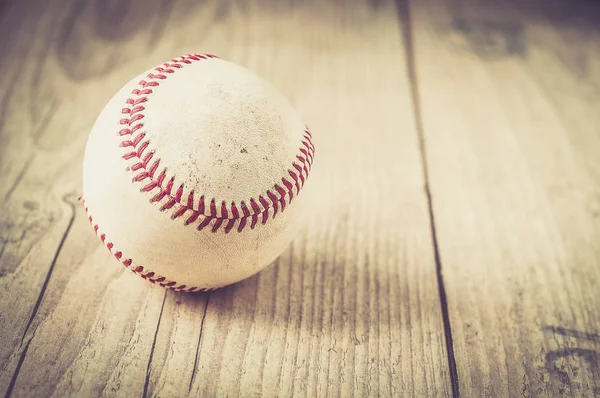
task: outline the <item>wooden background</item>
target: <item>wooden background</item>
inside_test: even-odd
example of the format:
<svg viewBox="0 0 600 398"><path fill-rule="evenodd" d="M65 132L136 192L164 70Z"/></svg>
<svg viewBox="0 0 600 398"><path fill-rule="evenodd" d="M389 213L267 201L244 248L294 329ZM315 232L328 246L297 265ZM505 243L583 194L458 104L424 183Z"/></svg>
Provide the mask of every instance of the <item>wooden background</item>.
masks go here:
<svg viewBox="0 0 600 398"><path fill-rule="evenodd" d="M102 0L1 0L0 13L0 394L13 397L50 396L461 396L600 396L600 2L591 0L563 1L322 0ZM241 283L207 294L181 294L151 285L120 266L96 238L79 203L83 149L95 117L114 92L135 74L175 56L192 52L209 52L248 67L275 84L304 116L318 143L313 179L321 194L303 232L273 266Z"/></svg>

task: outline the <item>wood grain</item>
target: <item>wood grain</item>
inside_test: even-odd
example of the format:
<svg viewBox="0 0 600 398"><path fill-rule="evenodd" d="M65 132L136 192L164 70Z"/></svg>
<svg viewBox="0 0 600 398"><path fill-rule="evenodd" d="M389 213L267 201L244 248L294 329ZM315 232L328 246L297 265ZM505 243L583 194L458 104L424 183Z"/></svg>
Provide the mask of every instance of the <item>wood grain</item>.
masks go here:
<svg viewBox="0 0 600 398"><path fill-rule="evenodd" d="M3 195L0 321L0 393L12 396L225 396L418 395L446 396L451 393L424 184L398 22L392 2L319 2L92 1L11 2L0 27L12 40L3 41L2 76L0 188ZM87 134L102 106L126 80L147 68L181 53L207 51L251 68L278 86L305 117L315 134L318 158L311 178L317 193L311 199L315 206L301 235L276 263L253 278L210 294L180 294L151 285L121 267L98 242L79 203L82 154Z"/></svg>
<svg viewBox="0 0 600 398"><path fill-rule="evenodd" d="M414 2L412 12L415 61L437 237L448 300L460 389L465 396L600 396L600 155L600 97L597 92L600 85L600 8L598 2Z"/></svg>

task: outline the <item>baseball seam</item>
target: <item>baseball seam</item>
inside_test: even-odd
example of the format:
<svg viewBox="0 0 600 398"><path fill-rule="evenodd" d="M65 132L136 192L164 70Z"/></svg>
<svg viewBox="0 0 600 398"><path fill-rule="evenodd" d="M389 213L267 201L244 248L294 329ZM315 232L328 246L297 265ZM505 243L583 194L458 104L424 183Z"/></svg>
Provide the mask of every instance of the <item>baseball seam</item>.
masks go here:
<svg viewBox="0 0 600 398"><path fill-rule="evenodd" d="M202 194L198 201L194 200L194 190L189 190L185 204L183 200L185 187L182 183L174 192L175 176L167 177L167 168L163 168L156 178L156 173L160 166L160 158L154 159L155 150L148 150L151 140L144 140L147 133L143 130L144 106L153 92L153 88L160 85L159 80L167 80L167 75L195 61L218 57L208 54L189 54L172 60L153 69L159 73L148 73L145 80L141 80L138 84L141 88L132 90L133 96L127 99L121 113L129 116L119 120L119 124L126 127L119 129L118 136L124 137L120 144L121 148L130 148L121 158L134 163L126 169L134 173L132 183L142 183L141 192L157 191L150 200L151 203L161 203L160 211L172 210L171 219L175 220L189 213L184 222L186 226L198 221L197 230L201 231L213 222L211 232L217 232L225 222L224 232L229 233L238 221L238 232L244 230L248 224L247 220L251 219L249 227L253 230L261 217L261 223L265 224L269 218L270 209L273 210L272 219L280 211L284 211L287 204L292 202L294 194L298 195L307 178L313 162L315 149L310 131L306 126L296 159L288 170L288 175L281 178L282 184L277 183L263 194L249 200L249 207L243 199L240 203L240 208L232 201L229 206L225 201L221 202L219 216L215 197L208 202ZM94 223L88 207L83 199L84 206L89 221L100 240L123 265L149 282L171 289L187 292L211 291L218 288L189 287L150 271L140 265L135 265L132 259L124 256L123 252L115 249L113 242L109 241L105 233L99 232L99 225Z"/></svg>
<svg viewBox="0 0 600 398"><path fill-rule="evenodd" d="M167 168L163 168L159 173L161 158L155 159L155 151L150 149L150 140L146 138L143 120L146 116L144 112L146 103L157 86L171 74L195 61L218 57L208 54L191 54L174 59L154 69L157 73L147 73L146 79L139 82L140 89L132 90L133 96L126 100L126 107L122 108L122 114L128 116L120 119L119 124L126 126L117 133L124 138L120 146L128 149L122 158L134 162L128 169L134 173L133 182L142 184L140 192L154 192L150 202L161 203L160 211L171 210L172 220L185 216L184 226L197 222L197 229L201 231L212 223L211 232L216 232L222 227L228 234L238 222L237 232L241 232L248 226L253 230L259 221L264 224L269 220L271 208L273 218L279 210L283 212L287 204L292 202L294 195L299 193L307 178L313 162L314 148L310 131L306 126L296 157L287 171L288 175L281 178L281 184L277 183L269 190L255 198L240 201L239 207L234 201L228 203L224 200L218 205L216 198L207 199L203 194L196 200L197 195L193 189L186 192L186 188L183 183L177 187L174 176L167 177ZM187 199L183 199L187 192Z"/></svg>
<svg viewBox="0 0 600 398"><path fill-rule="evenodd" d="M96 234L111 253L118 260L127 268L144 279L154 284L157 284L163 287L185 292L200 292L214 290L219 287L209 288L190 287L168 279L151 271L148 270L142 266L133 264L133 259L125 257L122 251L116 249L113 243L107 237L105 233L99 232L99 224L94 224L92 215L90 214L89 209L84 200L82 200L88 219Z"/></svg>

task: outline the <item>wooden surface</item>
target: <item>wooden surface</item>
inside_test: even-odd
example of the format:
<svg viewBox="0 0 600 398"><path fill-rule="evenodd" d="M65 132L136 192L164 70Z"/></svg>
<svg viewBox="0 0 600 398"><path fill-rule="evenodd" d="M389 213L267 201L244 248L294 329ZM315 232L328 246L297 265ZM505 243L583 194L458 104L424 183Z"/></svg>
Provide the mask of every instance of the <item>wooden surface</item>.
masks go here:
<svg viewBox="0 0 600 398"><path fill-rule="evenodd" d="M600 396L600 90L600 4L593 1L559 2L360 1L110 1L0 1L0 259L0 394L8 396L474 396ZM191 52L210 52L250 68L279 87L303 116L315 135L318 155L311 177L320 192L303 232L273 265L248 280L209 294L182 294L151 285L120 266L98 241L79 202L83 148L95 117L114 92L133 75L174 56Z"/></svg>
<svg viewBox="0 0 600 398"><path fill-rule="evenodd" d="M412 10L413 44L423 130L427 147L427 160L439 250L446 287L460 391L497 396L600 396L600 29L600 2L580 2L578 13L568 4L496 3L416 3Z"/></svg>

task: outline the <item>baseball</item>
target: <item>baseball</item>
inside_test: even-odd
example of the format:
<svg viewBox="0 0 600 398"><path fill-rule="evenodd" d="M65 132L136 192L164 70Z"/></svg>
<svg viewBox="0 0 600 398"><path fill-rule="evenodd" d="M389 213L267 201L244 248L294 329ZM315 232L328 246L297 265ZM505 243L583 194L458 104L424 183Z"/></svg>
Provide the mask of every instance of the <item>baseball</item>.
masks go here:
<svg viewBox="0 0 600 398"><path fill-rule="evenodd" d="M209 54L191 54L174 59L150 70L133 79L114 95L98 116L87 141L83 165L83 200L90 223L101 241L123 265L150 282L178 290L191 292L214 289L240 281L259 272L275 260L292 241L306 216L304 201L314 154L312 135L290 103L270 84L247 69Z"/></svg>

